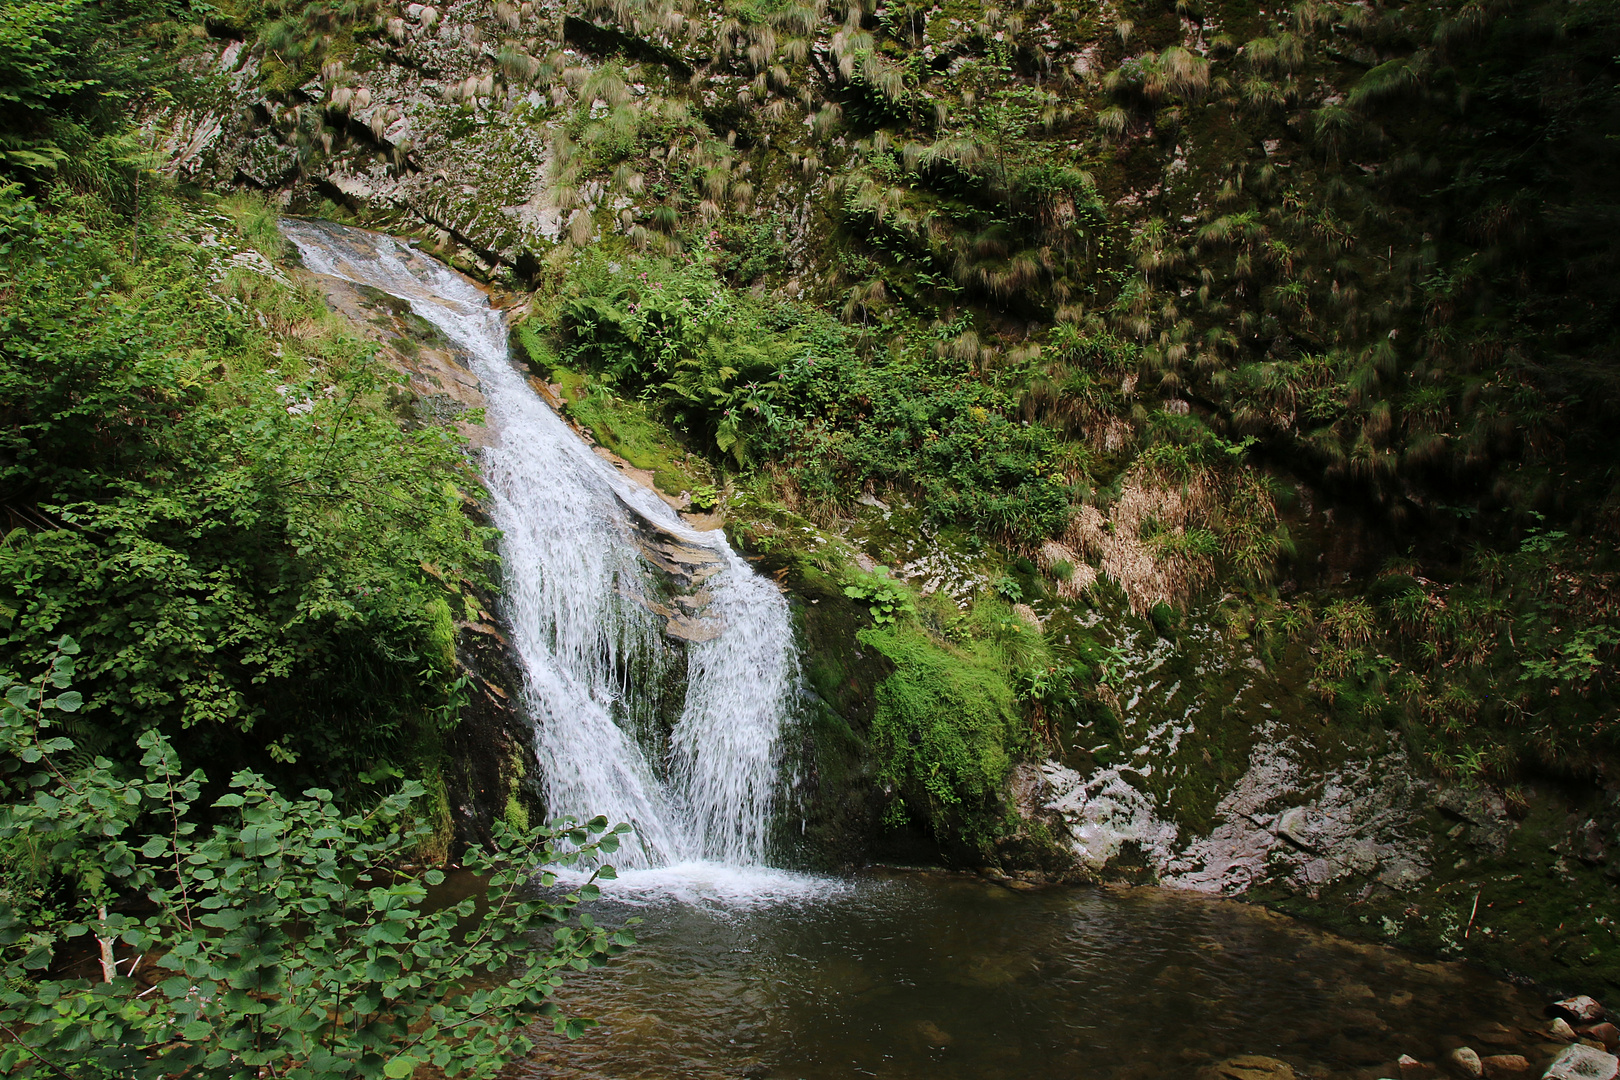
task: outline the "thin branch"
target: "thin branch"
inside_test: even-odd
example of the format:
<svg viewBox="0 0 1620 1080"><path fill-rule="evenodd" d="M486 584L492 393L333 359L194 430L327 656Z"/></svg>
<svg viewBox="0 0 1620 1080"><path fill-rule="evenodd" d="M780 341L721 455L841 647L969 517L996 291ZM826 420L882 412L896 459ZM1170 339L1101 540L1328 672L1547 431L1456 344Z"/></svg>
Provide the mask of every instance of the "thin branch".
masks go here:
<svg viewBox="0 0 1620 1080"><path fill-rule="evenodd" d="M186 931L190 933L194 928L186 878L181 865L180 852L180 823L174 795L174 783L169 768L169 759L166 755L162 758L167 791L167 799L171 813L173 832L173 846L175 870L180 891L183 917Z"/></svg>
<svg viewBox="0 0 1620 1080"><path fill-rule="evenodd" d="M39 1061L53 1072L70 1080L77 1080L72 1074L48 1059L23 1041L23 1037L8 1025L0 1023L0 1028L19 1046Z"/></svg>

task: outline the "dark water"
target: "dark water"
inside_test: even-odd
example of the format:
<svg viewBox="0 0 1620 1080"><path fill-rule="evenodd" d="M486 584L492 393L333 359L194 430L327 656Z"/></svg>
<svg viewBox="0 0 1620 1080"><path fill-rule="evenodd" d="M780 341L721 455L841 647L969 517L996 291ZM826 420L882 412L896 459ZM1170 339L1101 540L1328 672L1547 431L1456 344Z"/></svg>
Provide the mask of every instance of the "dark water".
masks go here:
<svg viewBox="0 0 1620 1080"><path fill-rule="evenodd" d="M870 1076L903 1080L1193 1077L1206 1064L1239 1054L1265 1054L1288 1062L1303 1076L1370 1078L1399 1075L1394 1062L1404 1052L1429 1061L1466 1042L1483 1055L1521 1051L1537 1063L1541 997L1467 968L1337 939L1253 907L1151 889L1088 889L1015 892L971 876L876 871L836 885L719 881L684 889L679 901L643 883L639 897L599 904L601 919L642 916L638 948L620 964L572 981L564 999L571 1011L601 1019L603 1027L572 1043L548 1037L535 1056L507 1074L528 1077L824 1078Z"/></svg>

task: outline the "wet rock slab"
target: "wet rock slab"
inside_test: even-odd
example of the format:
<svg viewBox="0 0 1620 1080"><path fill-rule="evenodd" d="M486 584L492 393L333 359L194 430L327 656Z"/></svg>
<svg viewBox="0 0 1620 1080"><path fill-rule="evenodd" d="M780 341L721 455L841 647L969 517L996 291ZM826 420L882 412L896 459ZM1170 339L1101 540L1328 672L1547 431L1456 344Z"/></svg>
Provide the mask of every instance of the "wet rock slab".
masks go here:
<svg viewBox="0 0 1620 1080"><path fill-rule="evenodd" d="M1581 1044L1573 1044L1561 1051L1543 1075L1544 1080L1616 1080L1620 1075L1620 1059L1610 1053Z"/></svg>

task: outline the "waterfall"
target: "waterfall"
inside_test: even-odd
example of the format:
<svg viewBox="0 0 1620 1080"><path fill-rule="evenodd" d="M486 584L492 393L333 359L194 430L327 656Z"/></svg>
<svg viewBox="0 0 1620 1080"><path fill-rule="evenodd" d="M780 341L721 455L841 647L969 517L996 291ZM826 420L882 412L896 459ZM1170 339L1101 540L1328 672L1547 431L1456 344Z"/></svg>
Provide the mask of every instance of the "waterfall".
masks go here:
<svg viewBox="0 0 1620 1080"><path fill-rule="evenodd" d="M505 614L523 664L549 813L631 822L635 834L613 861L621 868L660 867L699 861L755 867L765 860L785 724L798 674L787 603L776 586L756 575L727 544L721 532L692 530L656 493L628 480L575 434L534 391L510 358L504 321L471 282L432 259L382 235L326 224L285 221L282 227L310 270L381 290L403 300L463 352L480 383L495 444L484 452L482 469L501 539ZM676 713L662 688L684 682L684 697L665 740L659 720ZM685 679L672 669L681 656L666 643L670 633L685 640ZM669 597L670 580L685 588Z"/></svg>

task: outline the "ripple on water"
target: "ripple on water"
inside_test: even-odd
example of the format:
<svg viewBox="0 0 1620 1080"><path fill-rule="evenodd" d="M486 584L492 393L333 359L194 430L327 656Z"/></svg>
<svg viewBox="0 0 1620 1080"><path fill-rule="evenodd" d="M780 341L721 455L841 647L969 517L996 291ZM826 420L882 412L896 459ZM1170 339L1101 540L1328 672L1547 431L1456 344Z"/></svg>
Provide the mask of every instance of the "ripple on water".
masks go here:
<svg viewBox="0 0 1620 1080"><path fill-rule="evenodd" d="M604 923L639 916L638 946L620 962L569 983L562 1003L604 1025L571 1044L546 1036L532 1059L512 1066L511 1077L821 1080L867 1075L903 1080L1027 1080L1042 1077L1089 1080L1194 1076L1204 1064L1238 1054L1263 1054L1287 1061L1304 1077L1370 1080L1391 1075L1402 1052L1435 1062L1453 1046L1493 1033L1537 1061L1535 1040L1522 1032L1539 1021L1540 998L1460 965L1419 960L1389 949L1348 942L1249 906L1154 889L1090 889L1014 892L964 874L872 872L841 880L771 871L742 871L701 865L627 873L595 908Z"/></svg>

